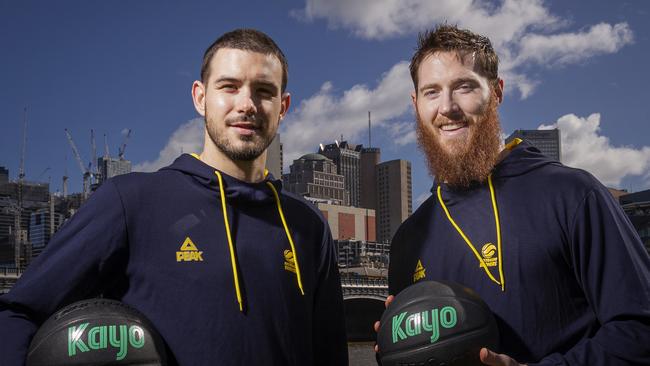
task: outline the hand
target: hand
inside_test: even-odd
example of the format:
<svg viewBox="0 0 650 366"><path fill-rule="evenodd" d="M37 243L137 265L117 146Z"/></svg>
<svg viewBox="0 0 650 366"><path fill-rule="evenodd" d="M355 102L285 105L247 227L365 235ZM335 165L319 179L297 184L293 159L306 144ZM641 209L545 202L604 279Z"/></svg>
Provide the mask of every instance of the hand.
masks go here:
<svg viewBox="0 0 650 366"><path fill-rule="evenodd" d="M510 357L504 354L499 354L492 351L486 348L482 348L480 351L480 360L483 364L493 366L526 366L520 364L516 361Z"/></svg>
<svg viewBox="0 0 650 366"><path fill-rule="evenodd" d="M385 307L387 308L389 304L393 301L394 297L393 295L390 295L386 298L385 303ZM380 321L376 321L374 324L374 329L377 333L380 327ZM376 353L377 352L379 351L378 345L376 343L374 349Z"/></svg>

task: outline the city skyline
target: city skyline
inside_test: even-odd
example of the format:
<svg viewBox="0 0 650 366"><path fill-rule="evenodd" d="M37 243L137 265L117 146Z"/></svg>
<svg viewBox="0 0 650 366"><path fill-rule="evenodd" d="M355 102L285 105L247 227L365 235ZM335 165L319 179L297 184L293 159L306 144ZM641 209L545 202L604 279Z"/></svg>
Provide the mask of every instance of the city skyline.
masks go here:
<svg viewBox="0 0 650 366"><path fill-rule="evenodd" d="M90 158L90 129L96 132L98 151L102 152L106 133L111 155L115 157L128 129L133 130L124 156L133 162L134 170L151 170L182 152L198 151L202 144L202 121L195 116L189 93L191 82L198 77L202 52L219 34L237 27L255 27L274 37L289 59L289 86L294 102L281 127L285 173L293 159L314 151L314 146L340 139L367 145L367 112L372 111L372 145L382 147L382 160L405 159L413 163L413 209L428 195L432 180L415 143L414 120L409 94L413 88L406 68L419 31L445 20L487 34L492 40L499 55L507 94L500 110L504 136L518 129L558 126L562 133L563 163L589 170L608 186L636 191L650 188L650 155L648 114L644 107L650 92L643 86L650 78L643 65L650 48L646 18L650 5L642 1L611 2L601 1L582 3L552 4L544 1L512 0L492 2L440 1L434 6L423 0L394 4L386 1L330 3L325 1L231 4L214 4L198 1L182 4L144 0L135 4L68 1L54 3L38 1L0 3L0 45L6 50L0 70L0 120L4 129L0 137L0 165L9 168L11 180L17 177L21 151L23 108L27 105L26 179L50 181L52 191L61 190L61 178L67 170L70 192L81 192L81 174L62 130L68 127L86 163ZM265 16L249 18L247 10L253 8ZM420 8L420 14L410 14L408 6Z"/></svg>

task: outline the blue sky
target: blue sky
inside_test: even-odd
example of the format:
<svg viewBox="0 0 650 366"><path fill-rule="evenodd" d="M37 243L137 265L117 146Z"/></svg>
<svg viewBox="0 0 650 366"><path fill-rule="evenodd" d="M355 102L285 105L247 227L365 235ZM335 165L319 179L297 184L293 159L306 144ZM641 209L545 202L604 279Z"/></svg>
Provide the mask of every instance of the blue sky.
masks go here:
<svg viewBox="0 0 650 366"><path fill-rule="evenodd" d="M382 160L403 158L413 162L413 197L419 202L427 196L431 181L413 137L414 118L409 97L412 85L406 69L419 31L445 20L490 36L501 58L501 71L508 93L500 109L503 131L507 134L518 128L530 129L558 125L563 135L564 163L588 170L609 186L636 191L650 188L650 74L646 66L650 50L648 17L650 5L647 1L565 1L559 2L524 0L486 1L456 0L388 0L226 1L18 1L0 0L0 165L10 168L11 179L17 176L21 148L23 107L28 106L28 130L25 166L27 179L51 180L52 191L61 190L61 178L67 166L71 191L80 191L81 175L63 131L69 128L86 164L90 158L90 128L96 131L99 156L103 153L103 135L107 133L111 155L116 155L126 127L133 130L125 155L141 170L151 170L167 163L182 151L197 151L202 144L201 123L192 105L189 86L198 76L204 48L225 31L240 27L258 28L273 37L289 58L289 89L293 98L292 109L281 127L286 170L294 157L317 150L318 143L329 143L342 135L351 142L367 144L367 110L373 113L373 144L382 148Z"/></svg>

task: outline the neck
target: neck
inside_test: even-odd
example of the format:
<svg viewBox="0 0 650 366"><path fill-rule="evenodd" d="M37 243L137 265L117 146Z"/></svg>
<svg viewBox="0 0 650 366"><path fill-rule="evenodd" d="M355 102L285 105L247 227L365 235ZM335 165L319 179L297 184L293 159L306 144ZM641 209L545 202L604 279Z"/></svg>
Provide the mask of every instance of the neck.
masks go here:
<svg viewBox="0 0 650 366"><path fill-rule="evenodd" d="M201 161L222 172L244 182L253 183L257 183L263 181L265 177L266 150L257 158L251 161L232 160L215 145L206 133L203 152L200 155Z"/></svg>

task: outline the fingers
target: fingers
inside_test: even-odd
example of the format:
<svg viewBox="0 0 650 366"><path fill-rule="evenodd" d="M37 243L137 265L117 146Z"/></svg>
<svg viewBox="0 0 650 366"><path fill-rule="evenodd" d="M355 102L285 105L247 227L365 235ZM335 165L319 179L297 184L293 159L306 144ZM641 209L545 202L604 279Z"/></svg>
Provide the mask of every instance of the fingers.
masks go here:
<svg viewBox="0 0 650 366"><path fill-rule="evenodd" d="M480 361L486 365L495 366L515 366L519 365L515 360L508 356L503 354L499 354L492 351L486 348L482 348L479 355Z"/></svg>
<svg viewBox="0 0 650 366"><path fill-rule="evenodd" d="M375 332L378 332L379 330L380 325L380 321L376 321L374 324L374 328Z"/></svg>
<svg viewBox="0 0 650 366"><path fill-rule="evenodd" d="M385 303L385 307L388 307L390 303L394 300L394 296L393 295L390 295L386 298Z"/></svg>

